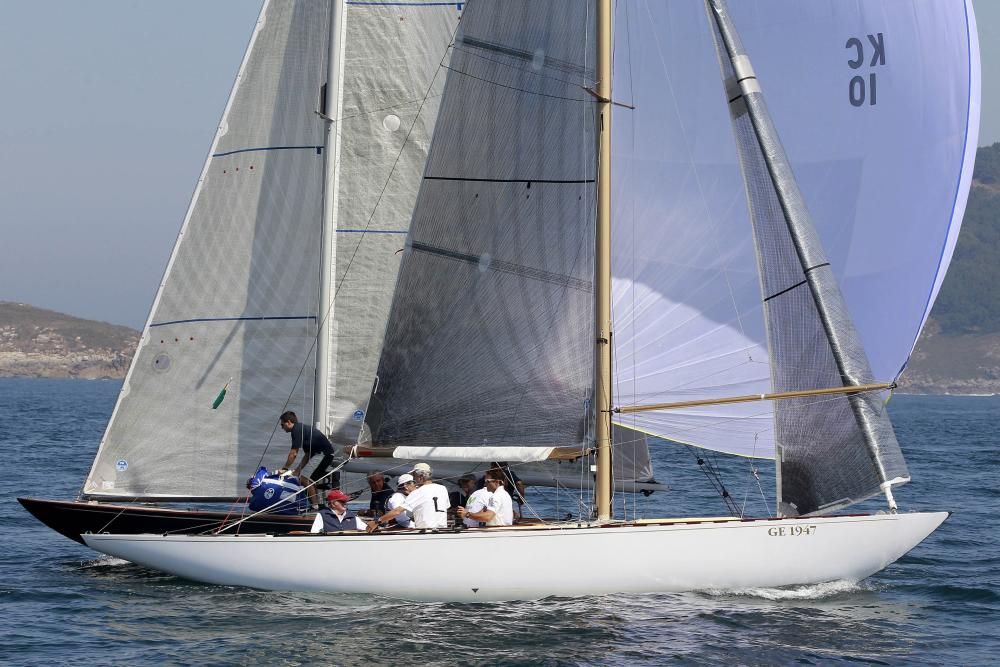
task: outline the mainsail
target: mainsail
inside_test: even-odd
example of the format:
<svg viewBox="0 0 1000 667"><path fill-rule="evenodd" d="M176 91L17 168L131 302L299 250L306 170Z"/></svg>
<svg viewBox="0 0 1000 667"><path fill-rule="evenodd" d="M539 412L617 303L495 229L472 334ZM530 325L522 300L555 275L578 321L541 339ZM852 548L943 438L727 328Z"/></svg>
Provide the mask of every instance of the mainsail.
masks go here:
<svg viewBox="0 0 1000 667"><path fill-rule="evenodd" d="M591 97L584 89L593 84L593 6L588 2L563 0L547 2L468 3L452 53L445 91L399 277L368 416L373 441L381 445L441 446L470 445L564 446L585 441L592 416L593 354L594 118Z"/></svg>
<svg viewBox="0 0 1000 667"><path fill-rule="evenodd" d="M372 441L380 445L438 448L472 446L559 447L592 445L594 361L594 255L596 148L593 87L595 14L593 3L569 0L548 2L468 2L450 57L446 87L398 281L367 420ZM653 481L645 435L615 428L614 476L618 488L632 488L631 481ZM575 464L531 464L518 466L519 474L540 484L586 486L592 482L585 459Z"/></svg>
<svg viewBox="0 0 1000 667"><path fill-rule="evenodd" d="M350 438L360 421L354 414L367 400L401 247L426 151L426 138L438 100L432 85L460 14L454 4L348 3L342 33L344 95L325 106L340 125L340 180L334 184L339 195L333 307L318 304L324 158L321 89L327 78L330 2L275 0L265 3L117 405L83 492L94 497L229 498L244 494L243 480L260 464L274 436L277 416L287 406L308 422L329 420L336 434ZM330 415L312 415L317 326L321 318L333 318ZM211 403L230 377L232 381L217 411ZM281 432L279 450L288 448Z"/></svg>
<svg viewBox="0 0 1000 667"><path fill-rule="evenodd" d="M738 3L729 8L765 92L790 163L877 381L892 381L903 369L947 269L968 194L978 128L979 68L975 24L969 5L964 0L904 2L772 1L765 5ZM771 364L757 259L729 112L720 92L718 60L702 3L624 3L617 12L616 99L637 107L615 115L615 331L618 404L644 404L772 392ZM773 405L759 403L621 415L618 422L673 440L745 456L773 457L775 438Z"/></svg>

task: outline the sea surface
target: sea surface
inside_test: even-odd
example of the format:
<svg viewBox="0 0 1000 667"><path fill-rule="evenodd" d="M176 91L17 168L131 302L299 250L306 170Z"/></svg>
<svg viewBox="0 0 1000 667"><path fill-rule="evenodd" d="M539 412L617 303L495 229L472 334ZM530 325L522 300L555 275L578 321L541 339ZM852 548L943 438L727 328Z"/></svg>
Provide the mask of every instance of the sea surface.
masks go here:
<svg viewBox="0 0 1000 667"><path fill-rule="evenodd" d="M273 665L477 664L620 665L671 664L738 665L919 664L980 665L1000 663L1000 465L998 461L1000 397L895 396L889 406L914 481L897 491L901 510L951 510L955 514L929 539L884 572L858 584L832 584L777 590L633 596L618 595L496 604L409 603L368 596L271 593L193 583L100 555L43 527L16 503L17 495L74 498L88 470L121 383L112 381L0 379L0 453L7 467L2 476L0 578L0 664L133 665L248 664ZM647 498L619 499L619 513L725 515L728 511L705 468L713 464L738 511L757 516L773 511L773 465L761 461L755 475L748 461L699 456L686 448L663 444L654 448L657 477L672 489ZM573 502L533 488L529 500L541 511L565 510ZM583 554L566 568L579 568L581 577L594 576L596 565ZM607 568L629 567L625 553ZM406 554L400 554L399 571L406 572ZM732 567L740 567L740 553L732 553ZM300 563L274 564L278 567L305 567Z"/></svg>

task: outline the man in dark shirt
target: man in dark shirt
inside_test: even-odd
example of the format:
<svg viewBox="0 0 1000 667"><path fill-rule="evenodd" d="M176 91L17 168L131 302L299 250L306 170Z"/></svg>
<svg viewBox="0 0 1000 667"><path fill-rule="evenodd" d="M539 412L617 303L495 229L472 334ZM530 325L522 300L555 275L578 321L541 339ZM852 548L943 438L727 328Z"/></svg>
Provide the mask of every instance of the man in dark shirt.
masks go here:
<svg viewBox="0 0 1000 667"><path fill-rule="evenodd" d="M476 477L471 474L466 474L459 477L458 484L459 490L450 492L449 497L452 508L464 507L469 497L476 489Z"/></svg>
<svg viewBox="0 0 1000 667"><path fill-rule="evenodd" d="M368 475L367 479L371 492L371 500L368 515L376 518L386 512L386 502L394 493L393 489L387 487L384 473L380 472L375 472Z"/></svg>
<svg viewBox="0 0 1000 667"><path fill-rule="evenodd" d="M322 482L334 458L334 448L324 434L314 427L299 423L295 412L287 411L280 416L279 421L282 430L291 434L292 444L285 463L284 468L290 468L298 456L300 450L304 451L301 463L293 471L303 486L307 487L310 499L310 504L314 507L318 506L316 490L312 480ZM302 474L303 469L311 458L317 455L322 456L320 463L309 477Z"/></svg>

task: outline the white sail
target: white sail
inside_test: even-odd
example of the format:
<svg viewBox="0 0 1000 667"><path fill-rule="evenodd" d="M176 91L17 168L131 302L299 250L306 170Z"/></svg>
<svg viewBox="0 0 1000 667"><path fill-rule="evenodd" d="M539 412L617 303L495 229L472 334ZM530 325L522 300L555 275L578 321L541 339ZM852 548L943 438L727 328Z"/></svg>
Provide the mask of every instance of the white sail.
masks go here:
<svg viewBox="0 0 1000 667"><path fill-rule="evenodd" d="M589 398L593 381L593 289L594 169L593 98L584 90L593 84L593 6L577 0L542 2L519 0L503 3L469 2L453 49L443 100L395 294L367 422L375 442L384 445L451 446L567 446L582 443L593 414Z"/></svg>
<svg viewBox="0 0 1000 667"><path fill-rule="evenodd" d="M350 444L357 440L373 383L399 264L413 212L447 71L449 48L462 12L458 3L348 2L344 15L343 100L337 115L340 133L338 195L334 268L331 289L334 299L329 314L333 324L329 381L330 402L326 425L333 440Z"/></svg>
<svg viewBox="0 0 1000 667"><path fill-rule="evenodd" d="M118 403L83 493L96 497L227 498L245 493L244 480L261 463L279 464L287 447L287 436L276 430L276 417L285 409L295 410L305 422L312 422L316 335L319 318L331 316L334 320L330 421L343 432L369 395L398 259L427 148L426 139L439 98L432 86L459 15L456 5L397 6L393 3L348 3L345 26L344 96L336 122L341 123L339 200L334 309L319 306L324 126L319 111L330 36L329 2L275 0L264 5ZM227 396L215 411L212 401L228 382ZM332 99L326 111L338 109Z"/></svg>
<svg viewBox="0 0 1000 667"><path fill-rule="evenodd" d="M878 381L891 381L901 373L940 286L954 247L971 179L979 112L979 57L972 7L963 0L807 2L775 0L764 5L736 3L730 8L765 94L798 181ZM772 390L757 264L731 130L709 29L702 4L639 2L618 6L615 99L637 107L615 113L614 307L618 404L638 404L764 393ZM773 411L766 403L624 415L619 423L679 441L740 455L770 457L774 449Z"/></svg>

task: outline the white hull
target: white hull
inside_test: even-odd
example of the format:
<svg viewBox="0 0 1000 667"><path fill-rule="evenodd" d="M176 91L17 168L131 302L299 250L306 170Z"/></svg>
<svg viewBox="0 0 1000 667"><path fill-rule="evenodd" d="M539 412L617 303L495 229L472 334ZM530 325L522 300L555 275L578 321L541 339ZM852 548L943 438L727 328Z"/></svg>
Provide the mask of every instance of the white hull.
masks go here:
<svg viewBox="0 0 1000 667"><path fill-rule="evenodd" d="M610 527L580 527L489 529L423 534L413 532L291 536L83 535L88 546L101 552L196 581L271 590L364 593L411 600L484 601L617 593L675 592L697 590L734 590L840 581L858 581L885 568L923 540L947 518L947 512L766 520L696 520ZM596 576L595 563L608 565Z"/></svg>

